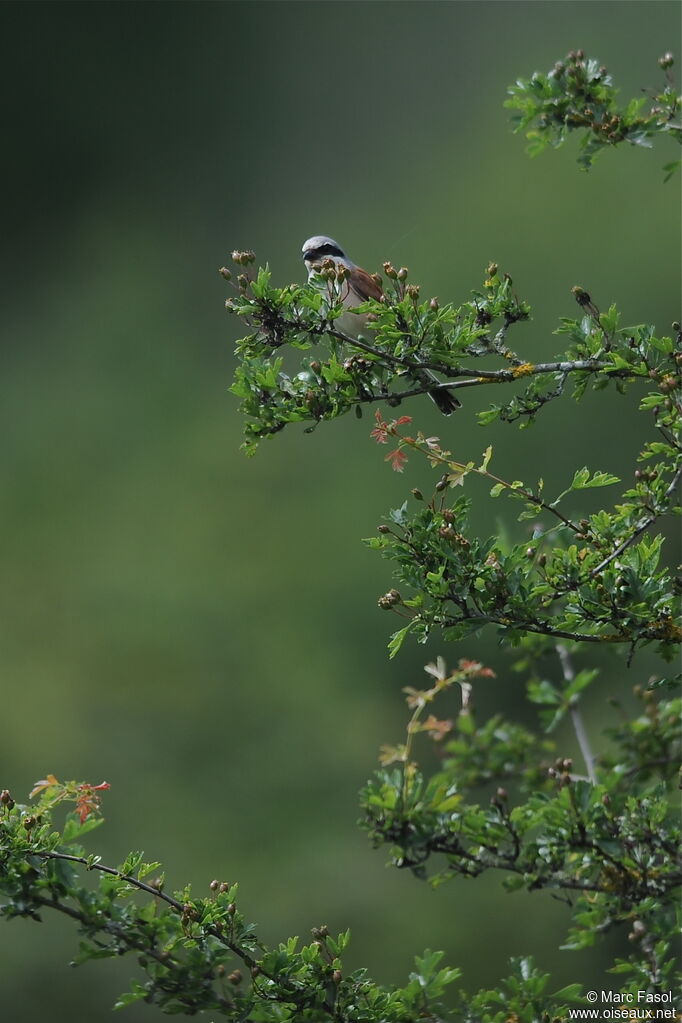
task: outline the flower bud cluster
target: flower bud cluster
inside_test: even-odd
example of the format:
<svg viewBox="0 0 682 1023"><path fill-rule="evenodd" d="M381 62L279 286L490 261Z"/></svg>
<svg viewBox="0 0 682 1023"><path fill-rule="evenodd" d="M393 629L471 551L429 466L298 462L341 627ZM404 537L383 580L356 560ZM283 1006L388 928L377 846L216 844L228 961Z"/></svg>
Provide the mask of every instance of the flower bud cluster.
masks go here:
<svg viewBox="0 0 682 1023"><path fill-rule="evenodd" d="M239 265L246 266L255 263L255 253L251 250L233 250L231 257L233 262Z"/></svg>
<svg viewBox="0 0 682 1023"><path fill-rule="evenodd" d="M396 589L392 589L379 598L377 603L380 608L384 610L390 610L403 602L400 593Z"/></svg>

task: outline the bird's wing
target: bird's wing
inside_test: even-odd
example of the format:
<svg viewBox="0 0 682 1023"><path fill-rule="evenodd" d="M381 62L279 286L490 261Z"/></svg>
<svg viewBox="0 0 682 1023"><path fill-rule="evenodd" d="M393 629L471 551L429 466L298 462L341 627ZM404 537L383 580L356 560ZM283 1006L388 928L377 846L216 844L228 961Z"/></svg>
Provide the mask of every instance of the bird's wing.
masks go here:
<svg viewBox="0 0 682 1023"><path fill-rule="evenodd" d="M350 295L357 298L357 304L360 305L370 299L379 301L383 296L383 292L381 287L368 272L359 267L353 267L350 271L348 279L349 291Z"/></svg>

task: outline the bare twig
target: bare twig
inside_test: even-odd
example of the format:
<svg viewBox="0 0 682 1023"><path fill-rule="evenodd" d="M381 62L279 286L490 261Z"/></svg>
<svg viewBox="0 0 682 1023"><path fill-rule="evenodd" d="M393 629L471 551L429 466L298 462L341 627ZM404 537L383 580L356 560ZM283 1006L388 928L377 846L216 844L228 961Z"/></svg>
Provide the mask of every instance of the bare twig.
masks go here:
<svg viewBox="0 0 682 1023"><path fill-rule="evenodd" d="M597 784L594 762L594 758L577 700L570 700L569 708L573 725L585 764L589 779L592 784ZM556 648L565 681L570 684L575 679L575 673L570 655L567 648L562 643L557 643Z"/></svg>

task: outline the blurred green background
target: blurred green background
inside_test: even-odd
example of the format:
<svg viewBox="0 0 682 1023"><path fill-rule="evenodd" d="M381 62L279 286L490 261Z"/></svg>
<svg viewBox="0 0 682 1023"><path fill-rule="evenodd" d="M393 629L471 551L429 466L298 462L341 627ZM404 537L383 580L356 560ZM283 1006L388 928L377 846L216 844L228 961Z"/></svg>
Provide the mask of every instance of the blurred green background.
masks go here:
<svg viewBox="0 0 682 1023"><path fill-rule="evenodd" d="M410 647L390 665L384 648L394 621L376 608L376 597L391 586L389 570L359 542L427 473L413 465L403 478L392 474L369 439L369 419L324 425L311 437L292 426L247 461L239 451L241 425L229 386L236 325L222 309L227 290L216 272L233 247L253 247L281 284L301 278L300 244L313 233L330 233L370 270L386 259L408 266L425 293L460 302L481 282L485 263L495 258L534 307L534 319L510 339L531 359L557 352L556 319L576 312L569 288L581 283L601 306L620 301L626 321L653 321L665 332L679 315L679 182L661 183L674 145L604 154L589 175L577 170L574 146L529 162L502 106L507 85L580 46L609 66L625 98L662 80L656 60L680 38L680 7L652 0L638 3L4 3L0 9L4 85L2 431L1 782L21 799L44 773L113 784L104 808L109 822L89 843L114 863L133 847L165 862L169 888L191 881L202 894L212 877L241 881L242 907L269 941L322 924L354 931L350 966L366 965L381 981L399 981L423 947L444 948L469 989L497 983L511 955L529 952L562 983L599 984L609 955L626 943L616 935L589 957L555 950L564 938L568 910L545 894L504 896L495 877L433 890L386 867L356 827L358 789L373 769L379 744L401 739L405 717L401 687L420 683L427 658L479 656L497 669L498 679L477 686L478 712L522 714L522 683L490 634L454 649ZM425 400L408 411L465 459L494 443L497 471L511 479L544 476L550 490L583 462L629 476L641 431L634 396L555 403L532 431L476 427L474 413L491 395L466 392L464 410L445 424ZM2 1001L11 1023L109 1020L111 1003L135 970L132 960L65 969L78 944L69 922L49 918L41 925L19 920L0 929ZM603 656L604 682L589 696L588 728L605 718L607 694L624 695L658 663L646 654L632 669ZM484 501L476 511L482 533L496 529L505 504ZM130 1023L160 1018L155 1009L127 1009ZM568 731L558 736L563 753L575 750Z"/></svg>

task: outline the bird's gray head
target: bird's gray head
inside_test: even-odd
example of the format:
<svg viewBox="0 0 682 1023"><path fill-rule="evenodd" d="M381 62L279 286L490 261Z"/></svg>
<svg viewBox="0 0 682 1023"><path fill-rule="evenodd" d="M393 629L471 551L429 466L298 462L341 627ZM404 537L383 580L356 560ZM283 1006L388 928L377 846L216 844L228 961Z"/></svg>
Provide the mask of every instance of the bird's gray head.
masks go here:
<svg viewBox="0 0 682 1023"><path fill-rule="evenodd" d="M321 263L325 259L331 259L352 268L354 264L350 261L336 241L328 236L314 236L306 240L302 248L302 257L309 270L313 265Z"/></svg>

